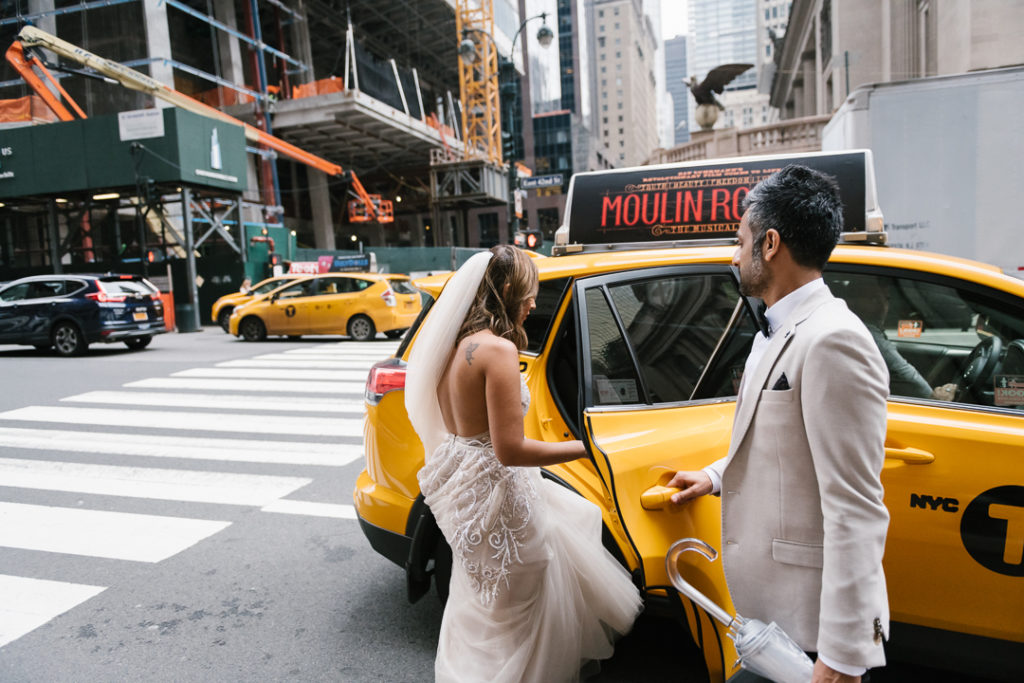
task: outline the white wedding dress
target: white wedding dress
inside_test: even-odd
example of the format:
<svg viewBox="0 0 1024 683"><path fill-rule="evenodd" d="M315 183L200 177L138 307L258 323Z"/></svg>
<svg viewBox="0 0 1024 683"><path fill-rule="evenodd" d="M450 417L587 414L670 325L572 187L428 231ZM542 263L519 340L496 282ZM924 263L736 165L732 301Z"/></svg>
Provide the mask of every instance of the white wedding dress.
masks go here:
<svg viewBox="0 0 1024 683"><path fill-rule="evenodd" d="M452 550L453 563L449 597L443 616L435 666L436 681L545 682L576 681L583 663L612 656L614 638L629 631L641 608L641 600L625 569L602 547L601 514L596 506L575 493L542 477L538 467L506 467L497 460L487 432L470 438L450 435L430 454L418 476L422 492ZM525 415L530 396L523 381L522 402Z"/></svg>

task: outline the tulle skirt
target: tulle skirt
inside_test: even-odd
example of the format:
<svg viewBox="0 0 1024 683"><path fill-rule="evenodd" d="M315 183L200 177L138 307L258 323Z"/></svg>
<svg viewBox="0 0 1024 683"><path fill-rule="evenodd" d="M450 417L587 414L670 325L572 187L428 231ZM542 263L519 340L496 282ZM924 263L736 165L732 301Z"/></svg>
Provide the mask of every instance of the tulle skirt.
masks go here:
<svg viewBox="0 0 1024 683"><path fill-rule="evenodd" d="M443 617L435 665L436 681L554 682L579 680L580 668L590 661L611 657L615 639L630 629L641 608L641 600L625 569L601 545L601 513L595 505L560 485L541 478L539 468L506 468L498 464L488 443L470 444L448 441L445 462L458 467L457 475L425 481L427 500L454 552L449 596ZM466 529L475 526L479 531L477 547L465 542ZM497 509L507 510L513 519L510 525L495 519ZM508 562L495 564L492 558L503 553Z"/></svg>

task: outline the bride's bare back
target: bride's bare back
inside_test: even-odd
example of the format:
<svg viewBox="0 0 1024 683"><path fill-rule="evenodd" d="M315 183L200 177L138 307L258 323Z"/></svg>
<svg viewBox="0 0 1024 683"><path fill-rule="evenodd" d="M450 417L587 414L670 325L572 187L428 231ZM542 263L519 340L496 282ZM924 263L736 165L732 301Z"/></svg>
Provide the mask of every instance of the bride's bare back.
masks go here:
<svg viewBox="0 0 1024 683"><path fill-rule="evenodd" d="M507 395L499 397L499 403L510 402L519 406L518 363L515 346L507 340L497 337L487 329L468 336L460 342L452 354L439 384L437 393L443 419L448 432L465 437L475 436L490 430L487 395L487 374L508 375L494 367L495 363L514 364L516 375L515 384ZM522 414L517 408L515 419L522 428Z"/></svg>
<svg viewBox="0 0 1024 683"><path fill-rule="evenodd" d="M470 438L488 431L498 460L508 466L538 466L570 461L586 454L580 441L550 443L524 438L518 349L511 341L497 336L487 329L465 337L456 347L438 384L437 396L446 429L452 434Z"/></svg>

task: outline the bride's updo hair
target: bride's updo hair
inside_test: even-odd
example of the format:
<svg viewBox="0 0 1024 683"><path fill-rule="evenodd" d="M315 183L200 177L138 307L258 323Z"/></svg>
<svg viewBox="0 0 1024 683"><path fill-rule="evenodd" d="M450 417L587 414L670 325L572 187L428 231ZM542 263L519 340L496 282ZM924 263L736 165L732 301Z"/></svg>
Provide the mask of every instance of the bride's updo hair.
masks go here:
<svg viewBox="0 0 1024 683"><path fill-rule="evenodd" d="M518 320L518 313L526 300L533 294L538 282L537 270L532 258L523 251L511 245L504 244L495 246L490 250L492 254L475 298L459 331L456 345L464 338L481 330L488 329L498 336L511 340L520 350L525 348L528 340L525 330Z"/></svg>

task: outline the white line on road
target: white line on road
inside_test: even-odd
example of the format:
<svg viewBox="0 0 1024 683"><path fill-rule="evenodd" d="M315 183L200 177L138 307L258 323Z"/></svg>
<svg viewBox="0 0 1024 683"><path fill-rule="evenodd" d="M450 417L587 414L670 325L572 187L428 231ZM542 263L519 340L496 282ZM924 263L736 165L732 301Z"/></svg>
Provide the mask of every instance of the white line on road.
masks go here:
<svg viewBox="0 0 1024 683"><path fill-rule="evenodd" d="M337 370L358 370L363 371L363 378L375 362L369 360L363 361L311 358L311 359L283 354L275 354L249 359L234 360L217 363L216 367L235 368L315 368Z"/></svg>
<svg viewBox="0 0 1024 683"><path fill-rule="evenodd" d="M54 618L104 591L105 587L12 576L0 574L0 648L45 624Z"/></svg>
<svg viewBox="0 0 1024 683"><path fill-rule="evenodd" d="M146 468L6 458L0 458L0 485L7 487L70 492L138 498L235 505L264 506L311 483L312 479L304 478L173 469Z"/></svg>
<svg viewBox="0 0 1024 683"><path fill-rule="evenodd" d="M194 368L173 373L172 377L201 378L258 379L265 379L327 381L357 381L365 382L368 370L289 369L269 368L233 368L215 367L213 368Z"/></svg>
<svg viewBox="0 0 1024 683"><path fill-rule="evenodd" d="M159 392L109 391L93 391L64 398L60 401L80 403L162 406L231 409L251 411L260 410L275 410L289 412L319 412L365 414L365 403L361 400L350 400L318 397L288 398L253 395L221 394L202 394Z"/></svg>
<svg viewBox="0 0 1024 683"><path fill-rule="evenodd" d="M349 505L309 502L281 499L264 506L261 510L265 512L300 515L337 518L342 519L356 519L355 506Z"/></svg>
<svg viewBox="0 0 1024 683"><path fill-rule="evenodd" d="M5 547L153 563L161 561L230 526L230 522L90 510L78 508L65 508L0 502L0 547Z"/></svg>
<svg viewBox="0 0 1024 683"><path fill-rule="evenodd" d="M370 349L353 350L345 347L321 348L307 348L293 349L283 352L292 356L332 356L339 360L380 360L394 354L399 345L386 346L381 345Z"/></svg>
<svg viewBox="0 0 1024 683"><path fill-rule="evenodd" d="M225 391L249 391L273 393L297 393L343 395L355 397L362 396L365 388L365 382L331 382L264 380L216 379L204 379L169 377L165 378L151 378L127 383L123 386L130 388L163 389L191 389Z"/></svg>
<svg viewBox="0 0 1024 683"><path fill-rule="evenodd" d="M363 446L359 444L329 444L260 440L224 439L212 438L130 434L39 429L0 428L0 447L55 451L223 461L297 465L330 466L338 467L346 465L363 457Z"/></svg>
<svg viewBox="0 0 1024 683"><path fill-rule="evenodd" d="M139 410L88 408L57 406L29 406L0 413L0 419L5 420L135 427L149 429L172 429L193 431L202 430L208 431L319 436L349 436L361 434L363 421L359 419L322 418L272 415L253 415L203 412L167 411L158 412Z"/></svg>

